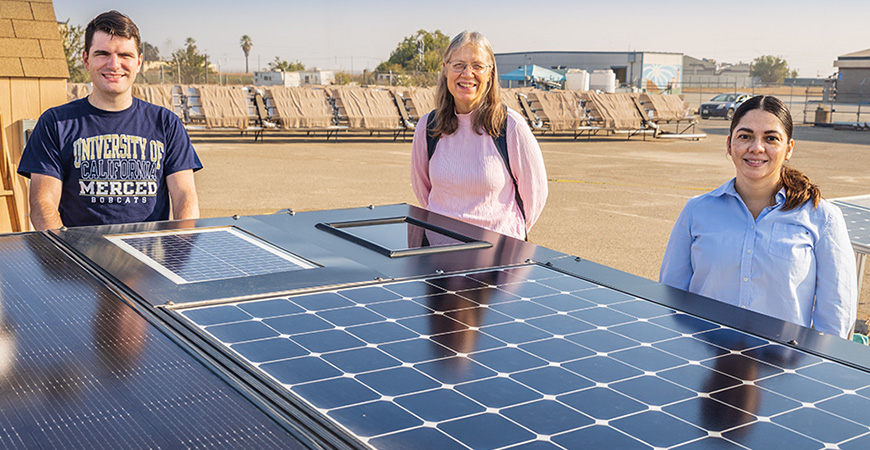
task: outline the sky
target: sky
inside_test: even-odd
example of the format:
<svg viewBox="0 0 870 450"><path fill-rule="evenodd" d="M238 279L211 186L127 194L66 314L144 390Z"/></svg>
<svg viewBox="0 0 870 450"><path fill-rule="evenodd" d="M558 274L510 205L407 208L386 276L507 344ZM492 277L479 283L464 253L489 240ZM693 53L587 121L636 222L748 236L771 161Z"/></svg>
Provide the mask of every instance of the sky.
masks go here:
<svg viewBox="0 0 870 450"><path fill-rule="evenodd" d="M150 0L146 1L90 0L53 0L57 19L84 26L99 13L114 8L131 17L139 28L142 40L157 46L163 58L182 47L188 37L194 38L200 51L206 52L222 72L244 72L245 58L239 44L242 35L250 35L253 45L248 61L250 71L263 69L276 57L327 70L361 71L374 69L406 37L420 30L439 30L451 37L464 30L476 30L487 36L496 53L535 51L629 51L674 52L726 63L750 62L760 55L782 56L801 77L825 77L837 71L833 64L838 56L870 48L870 0L752 0L646 0L597 1L567 0L437 1L261 0L253 2L234 0Z"/></svg>

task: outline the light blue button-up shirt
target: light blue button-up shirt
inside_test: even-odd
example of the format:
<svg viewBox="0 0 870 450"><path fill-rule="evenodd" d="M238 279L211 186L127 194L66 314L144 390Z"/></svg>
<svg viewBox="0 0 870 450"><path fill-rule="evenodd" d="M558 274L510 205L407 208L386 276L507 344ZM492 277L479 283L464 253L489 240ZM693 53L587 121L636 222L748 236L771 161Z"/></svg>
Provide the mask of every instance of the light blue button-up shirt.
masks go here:
<svg viewBox="0 0 870 450"><path fill-rule="evenodd" d="M820 331L847 337L856 319L857 301L857 285L856 264L844 218L839 208L823 199L815 209L810 201L790 211L781 210L786 200L784 188L776 194L776 205L765 208L755 220L735 189L734 178L715 190L690 199L680 214L672 230L660 271L660 282Z"/></svg>

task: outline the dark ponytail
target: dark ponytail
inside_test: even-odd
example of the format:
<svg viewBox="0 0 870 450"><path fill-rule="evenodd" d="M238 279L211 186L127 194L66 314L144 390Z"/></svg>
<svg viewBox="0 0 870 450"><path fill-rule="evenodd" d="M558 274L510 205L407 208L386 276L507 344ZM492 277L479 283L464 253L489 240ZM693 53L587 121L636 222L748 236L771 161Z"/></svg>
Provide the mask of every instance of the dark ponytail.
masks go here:
<svg viewBox="0 0 870 450"><path fill-rule="evenodd" d="M813 202L813 207L817 208L821 195L818 186L812 183L808 177L796 169L784 165L781 171L781 185L785 188L786 200L783 210L788 211L798 207L808 200ZM790 113L786 105L776 97L760 95L751 98L742 103L734 114L732 120L729 134L733 134L734 130L742 118L751 110L760 109L774 115L781 123L786 133L787 140L791 142L793 131L793 121Z"/></svg>
<svg viewBox="0 0 870 450"><path fill-rule="evenodd" d="M782 211L788 211L797 208L807 201L811 201L816 209L821 198L821 194L818 186L811 182L808 177L798 170L788 166L783 166L781 173L781 183L785 190L786 200Z"/></svg>

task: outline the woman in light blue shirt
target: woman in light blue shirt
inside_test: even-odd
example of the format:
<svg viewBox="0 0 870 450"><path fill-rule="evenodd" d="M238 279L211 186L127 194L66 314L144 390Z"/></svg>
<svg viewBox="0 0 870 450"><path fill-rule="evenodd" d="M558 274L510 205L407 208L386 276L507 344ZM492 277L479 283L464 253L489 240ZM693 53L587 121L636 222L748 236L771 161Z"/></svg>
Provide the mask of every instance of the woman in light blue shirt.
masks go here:
<svg viewBox="0 0 870 450"><path fill-rule="evenodd" d="M847 338L856 319L857 297L856 265L843 215L837 207L822 199L818 187L799 171L786 165L794 148L792 117L787 108L779 99L769 96L757 96L743 103L735 113L726 143L727 153L736 167L736 176L715 190L689 200L680 214L671 233L660 271L660 282L820 331Z"/></svg>

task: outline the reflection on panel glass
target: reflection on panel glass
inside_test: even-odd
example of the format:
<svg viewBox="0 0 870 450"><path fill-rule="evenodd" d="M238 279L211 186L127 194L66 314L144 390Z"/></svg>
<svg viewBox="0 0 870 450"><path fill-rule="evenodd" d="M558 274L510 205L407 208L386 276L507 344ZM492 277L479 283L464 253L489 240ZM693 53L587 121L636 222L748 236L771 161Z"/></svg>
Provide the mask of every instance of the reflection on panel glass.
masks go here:
<svg viewBox="0 0 870 450"><path fill-rule="evenodd" d="M305 260L282 250L232 227L222 227L190 230L114 235L104 237L177 284L191 283L269 274L316 268L317 266Z"/></svg>
<svg viewBox="0 0 870 450"><path fill-rule="evenodd" d="M856 405L870 405L870 374L843 366L831 371L832 362L539 266L524 266L309 294L178 310L198 330L220 341L229 353L249 363L250 368L372 448L597 448L596 441L613 448L801 448L861 448L860 440L870 437L870 423L853 410ZM808 420L824 421L825 427L810 426Z"/></svg>
<svg viewBox="0 0 870 450"><path fill-rule="evenodd" d="M453 231L441 228L409 217L379 219L334 223L321 223L316 227L330 232L391 257L397 257L447 251L491 247L490 243L476 240Z"/></svg>

